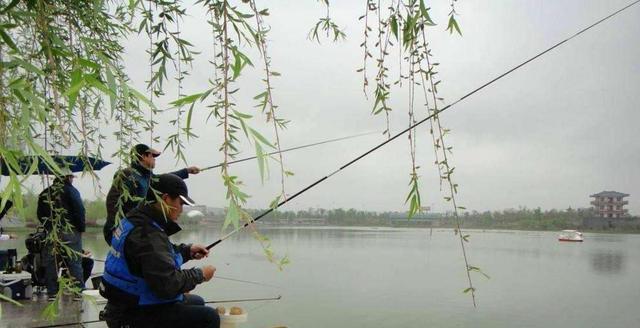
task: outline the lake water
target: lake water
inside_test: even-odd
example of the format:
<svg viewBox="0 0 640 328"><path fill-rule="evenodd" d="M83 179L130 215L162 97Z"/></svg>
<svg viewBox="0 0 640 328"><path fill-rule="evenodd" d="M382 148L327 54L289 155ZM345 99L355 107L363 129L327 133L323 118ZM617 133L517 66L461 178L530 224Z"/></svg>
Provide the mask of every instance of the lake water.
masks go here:
<svg viewBox="0 0 640 328"><path fill-rule="evenodd" d="M273 249L279 255L287 254L292 261L282 272L266 260L257 241L247 233L241 233L221 243L206 260L189 262L186 266L200 265L204 262L215 265L219 276L257 282L264 285L258 285L219 279L200 285L194 292L209 300L282 297L279 301L248 302L240 305L249 312L249 321L239 327L478 327L640 327L640 235L585 234L585 243L560 243L555 232L494 231L472 231L468 251L471 265L478 266L492 278L487 279L477 274L472 275L477 292L477 308L473 307L470 296L462 292L467 286L463 260L459 242L452 230L323 227L319 228L270 228L261 230L271 239ZM196 242L207 244L219 239L219 231L209 227L198 230L185 230L175 236L174 242ZM107 250L100 234L85 234L85 248L92 250L96 258L104 258ZM102 271L102 263L96 263L96 271Z"/></svg>

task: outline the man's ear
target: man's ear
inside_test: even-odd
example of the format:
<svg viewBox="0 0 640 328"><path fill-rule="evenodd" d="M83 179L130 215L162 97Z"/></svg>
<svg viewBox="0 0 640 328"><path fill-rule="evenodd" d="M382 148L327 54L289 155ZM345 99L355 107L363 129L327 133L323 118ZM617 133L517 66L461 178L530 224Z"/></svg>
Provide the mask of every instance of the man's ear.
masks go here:
<svg viewBox="0 0 640 328"><path fill-rule="evenodd" d="M169 194L163 193L165 194L162 194L160 198L161 198L163 205L163 206L170 207L170 205L172 198Z"/></svg>
<svg viewBox="0 0 640 328"><path fill-rule="evenodd" d="M159 197L161 210L165 219L167 218L167 214L171 208L171 207L167 202L167 200L171 197L167 194L163 194Z"/></svg>

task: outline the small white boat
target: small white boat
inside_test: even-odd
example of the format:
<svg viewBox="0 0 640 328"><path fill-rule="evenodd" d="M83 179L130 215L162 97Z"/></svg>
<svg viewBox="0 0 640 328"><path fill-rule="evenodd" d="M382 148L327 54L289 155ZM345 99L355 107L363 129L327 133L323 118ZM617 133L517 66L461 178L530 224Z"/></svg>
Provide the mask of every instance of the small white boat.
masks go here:
<svg viewBox="0 0 640 328"><path fill-rule="evenodd" d="M583 234L580 232L576 230L563 230L559 235L558 239L559 241L572 242L582 242L584 241Z"/></svg>
<svg viewBox="0 0 640 328"><path fill-rule="evenodd" d="M197 210L190 210L186 215L190 218L203 217L204 215L201 211Z"/></svg>

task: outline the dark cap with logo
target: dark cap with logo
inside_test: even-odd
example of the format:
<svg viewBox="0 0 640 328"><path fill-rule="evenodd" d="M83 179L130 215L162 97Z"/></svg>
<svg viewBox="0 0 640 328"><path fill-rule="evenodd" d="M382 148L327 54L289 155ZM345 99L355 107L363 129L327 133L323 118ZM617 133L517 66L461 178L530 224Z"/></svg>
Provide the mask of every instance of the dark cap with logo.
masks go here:
<svg viewBox="0 0 640 328"><path fill-rule="evenodd" d="M147 201L155 201L157 195L167 194L173 197L180 197L185 204L191 206L195 205L195 201L190 198L188 194L188 189L186 184L183 179L173 174L162 174L157 176L153 176L152 179L149 192L147 194Z"/></svg>
<svg viewBox="0 0 640 328"><path fill-rule="evenodd" d="M137 156L139 158L146 154L150 154L154 157L158 157L161 153L160 151L156 150L145 144L138 144L134 146L132 150L132 154Z"/></svg>

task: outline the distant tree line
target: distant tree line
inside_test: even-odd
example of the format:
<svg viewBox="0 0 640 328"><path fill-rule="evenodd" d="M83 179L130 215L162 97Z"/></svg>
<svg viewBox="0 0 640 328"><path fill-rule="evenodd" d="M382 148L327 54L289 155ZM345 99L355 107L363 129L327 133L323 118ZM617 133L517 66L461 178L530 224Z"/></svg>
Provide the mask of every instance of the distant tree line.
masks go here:
<svg viewBox="0 0 640 328"><path fill-rule="evenodd" d="M464 227L471 228L508 229L531 230L553 230L576 229L581 228L584 219L590 217L594 217L595 213L590 209L574 209L570 208L563 210L543 210L540 208L531 209L525 208L509 209L501 211L469 212L465 212L463 216ZM441 221L446 225L453 224L453 219L446 217Z"/></svg>
<svg viewBox="0 0 640 328"><path fill-rule="evenodd" d="M35 225L39 224L36 214L38 195L30 191L23 195L24 208L21 210L13 210L13 215L30 225ZM87 226L96 226L98 220L104 220L106 217L105 199L99 198L95 200L83 200L84 206L86 211L85 216Z"/></svg>
<svg viewBox="0 0 640 328"><path fill-rule="evenodd" d="M335 209L309 208L305 210L275 210L262 220L266 222L294 225L304 219L323 219L326 225L343 226L384 226L407 227L433 227L450 228L454 227L455 223L452 213L434 213L426 212L418 213L410 219L407 212L389 211L384 212L366 211L354 209ZM537 208L531 209L524 207L516 209L508 209L500 211L469 211L462 213L461 217L463 228L482 229L552 230L576 229L587 230L599 230L584 225L585 219L593 219L597 215L589 208L556 210L558 209L544 210ZM84 200L86 214L87 226L94 226L106 217L105 199L100 198L95 200ZM30 224L37 224L36 214L37 200L37 194L30 192L24 195L24 210L13 214L19 218ZM204 217L190 217L183 215L180 220L183 225L199 224L202 219L224 220L224 213L205 213ZM640 217L628 217L621 219L612 219L619 221L625 221L635 223L607 229L612 230L634 232L640 232ZM265 211L264 209L248 209L249 215L256 217Z"/></svg>
<svg viewBox="0 0 640 328"><path fill-rule="evenodd" d="M577 209L569 208L562 210L555 209L545 210L538 208L531 209L524 207L516 209L508 209L500 211L469 211L462 213L461 219L463 228L482 229L551 230L577 229L590 230L599 230L584 225L585 219L599 219L591 208L585 208ZM310 219L325 219L327 225L348 226L352 225L369 226L410 226L451 228L455 226L455 219L452 213L419 213L410 218L407 212L396 212L392 211L384 212L363 211L354 209L332 209L310 208L306 210L292 211L274 211L264 220L277 220L283 223L293 223L297 220ZM634 223L615 226L606 230L632 231L640 231L640 217L629 217L612 220L619 222ZM263 212L263 210L250 210L251 215L255 217Z"/></svg>

